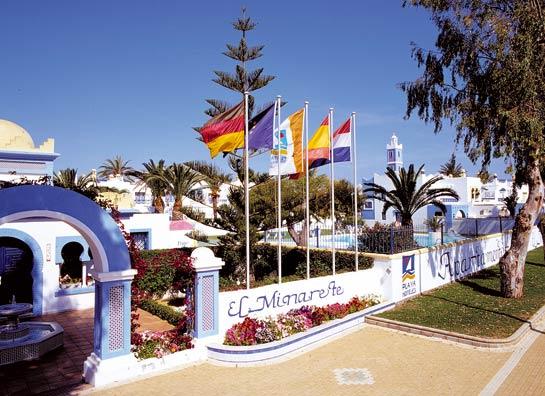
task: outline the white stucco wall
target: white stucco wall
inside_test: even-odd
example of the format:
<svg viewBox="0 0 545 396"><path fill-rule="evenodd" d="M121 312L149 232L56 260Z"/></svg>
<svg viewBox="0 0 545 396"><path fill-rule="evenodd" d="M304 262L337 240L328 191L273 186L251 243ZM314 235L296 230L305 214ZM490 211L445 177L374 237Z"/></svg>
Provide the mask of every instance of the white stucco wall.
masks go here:
<svg viewBox="0 0 545 396"><path fill-rule="evenodd" d="M43 259L43 263L42 274L43 278L42 297L42 305L43 313L50 313L68 310L75 310L86 309L94 307L94 292L72 295L55 296L55 294L60 291L59 284L60 266L55 262L56 240L57 236L71 236L80 237L79 233L71 226L63 222L42 219L34 221L16 222L0 225L0 237L2 229L13 229L21 231L29 235L36 241L40 248Z"/></svg>
<svg viewBox="0 0 545 396"><path fill-rule="evenodd" d="M366 270L261 287L255 289L223 292L219 296L219 330L221 335L234 324L240 322L247 316L258 318L276 315L306 305L322 306L335 303L345 303L353 297L374 294L381 295L384 302L398 302L429 290L439 287L496 264L510 244L511 233L491 235L472 240L445 245L441 247L421 249L396 255L369 254L374 258L374 267ZM532 250L542 245L542 239L538 229L533 228L528 250ZM404 262L414 274L403 279Z"/></svg>

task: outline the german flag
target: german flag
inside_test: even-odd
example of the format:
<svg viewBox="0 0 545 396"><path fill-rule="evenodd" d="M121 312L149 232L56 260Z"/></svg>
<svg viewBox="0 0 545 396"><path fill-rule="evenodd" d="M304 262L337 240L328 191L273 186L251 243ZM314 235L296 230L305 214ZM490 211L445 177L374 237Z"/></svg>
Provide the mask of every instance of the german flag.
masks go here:
<svg viewBox="0 0 545 396"><path fill-rule="evenodd" d="M201 134L203 142L208 146L212 159L221 152L231 152L244 146L244 101L241 101L238 105L214 117L202 126L199 132Z"/></svg>

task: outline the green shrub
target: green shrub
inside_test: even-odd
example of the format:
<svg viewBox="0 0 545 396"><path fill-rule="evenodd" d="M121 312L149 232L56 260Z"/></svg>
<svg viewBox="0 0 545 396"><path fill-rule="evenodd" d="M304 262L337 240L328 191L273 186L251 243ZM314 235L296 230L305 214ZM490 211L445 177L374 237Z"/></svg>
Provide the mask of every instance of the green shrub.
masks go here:
<svg viewBox="0 0 545 396"><path fill-rule="evenodd" d="M251 270L255 279L254 285L274 283L277 275L277 246L268 244L258 244L252 248ZM306 247L282 247L282 273L283 281L290 280L306 279ZM332 255L330 250L314 249L310 249L310 273L311 277L316 277L330 275L332 274ZM353 252L336 251L336 272L341 273L355 270L355 260ZM233 275L225 268L221 270L220 288L224 290L237 288L235 281L231 281ZM362 254L359 254L359 269L367 269L372 267L373 263L373 259ZM227 253L223 258L226 261L232 257Z"/></svg>
<svg viewBox="0 0 545 396"><path fill-rule="evenodd" d="M148 340L144 342L138 348L135 352L135 355L137 359L141 360L145 359L154 358L156 357L155 351L158 346L160 345L159 341L149 340Z"/></svg>
<svg viewBox="0 0 545 396"><path fill-rule="evenodd" d="M140 307L151 314L156 316L174 326L176 326L179 322L183 316L183 314L168 306L153 300L142 300Z"/></svg>
<svg viewBox="0 0 545 396"><path fill-rule="evenodd" d="M134 281L138 289L143 291L153 298L160 298L168 291L174 289L183 291L192 278L189 273L192 269L188 252L181 249L165 249L163 250L141 251L141 263L138 268L138 272Z"/></svg>

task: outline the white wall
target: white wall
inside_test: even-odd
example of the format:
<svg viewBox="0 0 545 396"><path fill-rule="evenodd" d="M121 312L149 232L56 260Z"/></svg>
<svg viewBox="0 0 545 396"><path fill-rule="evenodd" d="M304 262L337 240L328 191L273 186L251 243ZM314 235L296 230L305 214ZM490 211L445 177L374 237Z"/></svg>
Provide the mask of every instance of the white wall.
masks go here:
<svg viewBox="0 0 545 396"><path fill-rule="evenodd" d="M263 318L269 316L274 316L305 305L311 305L322 306L335 303L344 303L356 296L362 296L372 294L378 294L388 301L391 297L391 284L389 263L376 261L373 268L357 272L353 272L304 280L265 286L248 290L242 290L219 293L219 330L221 335L234 324L243 321L246 316Z"/></svg>
<svg viewBox="0 0 545 396"><path fill-rule="evenodd" d="M190 231L169 231L170 224L169 215L165 213L145 213L141 214L135 214L127 219L121 219L127 231L131 232L144 231L149 231L150 249L163 249L183 247L192 247L196 246L194 241L185 235Z"/></svg>
<svg viewBox="0 0 545 396"><path fill-rule="evenodd" d="M394 255L369 254L374 258L374 265L371 269L299 281L270 285L253 289L219 293L219 331L221 336L234 324L243 321L246 316L257 318L272 316L306 305L322 306L335 303L345 303L353 297L374 294L381 295L384 302L397 302L414 296L422 292L436 288L496 264L510 244L511 233L491 235L474 240L449 244L438 248L427 248ZM534 226L528 250L533 249L542 245L542 239L538 229ZM410 276L403 280L403 261L414 265L414 276Z"/></svg>
<svg viewBox="0 0 545 396"><path fill-rule="evenodd" d="M488 235L465 243L460 242L442 247L422 249L392 256L393 300L398 301L449 283L473 273L497 264L504 253L510 247L511 233ZM414 255L415 276L414 283L414 292L407 293L407 284L412 281L407 281L404 289L402 279L402 266L403 256L408 257ZM528 250L534 249L542 245L542 239L538 229L533 227Z"/></svg>
<svg viewBox="0 0 545 396"><path fill-rule="evenodd" d="M77 310L90 308L94 307L94 292L82 294L62 296L55 296L55 293L59 291L59 284L60 266L55 263L56 239L57 236L80 236L78 232L72 227L64 222L49 220L38 220L34 221L16 222L0 225L0 229L13 229L21 231L29 235L36 241L40 248L43 259L43 263L42 274L43 278L42 299L42 304L43 313L49 313L70 310Z"/></svg>

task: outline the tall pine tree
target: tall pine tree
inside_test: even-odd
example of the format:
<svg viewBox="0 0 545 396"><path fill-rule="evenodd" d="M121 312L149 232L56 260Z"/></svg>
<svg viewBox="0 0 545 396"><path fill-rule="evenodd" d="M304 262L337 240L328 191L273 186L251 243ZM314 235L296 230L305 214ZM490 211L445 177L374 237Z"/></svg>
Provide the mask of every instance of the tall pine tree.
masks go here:
<svg viewBox="0 0 545 396"><path fill-rule="evenodd" d="M247 41L247 32L252 31L257 25L247 16L245 8L242 8L242 16L232 23L234 29L241 32L241 38L238 45L226 44L227 51L223 52L224 55L238 62L233 73L222 71L214 71L216 78L213 79L214 82L232 91L241 92L242 99L245 91L252 92L264 87L275 78L272 76L263 74L263 68L259 68L252 70L248 70L247 63L261 57L264 45L260 45L249 47ZM231 105L225 101L217 99L207 99L206 101L211 107L204 112L211 117L212 117L227 110ZM249 114L251 114L254 108L254 99L250 94L249 101Z"/></svg>

